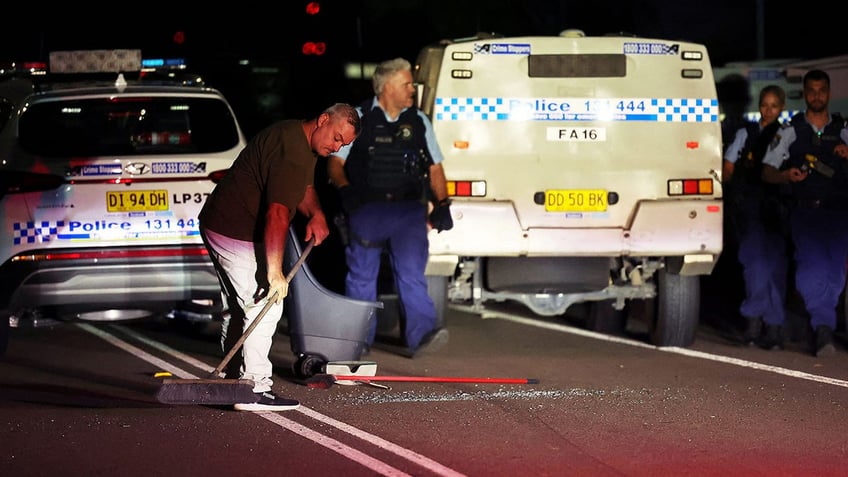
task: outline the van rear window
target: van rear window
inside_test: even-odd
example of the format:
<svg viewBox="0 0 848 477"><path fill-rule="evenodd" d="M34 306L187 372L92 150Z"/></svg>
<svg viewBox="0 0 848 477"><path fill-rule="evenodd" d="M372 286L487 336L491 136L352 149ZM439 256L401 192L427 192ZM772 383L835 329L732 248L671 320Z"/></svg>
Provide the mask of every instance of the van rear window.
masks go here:
<svg viewBox="0 0 848 477"><path fill-rule="evenodd" d="M32 104L21 116L19 121L18 138L20 146L30 154L49 157L166 154L189 154L222 152L235 147L239 140L235 119L224 102L213 98L191 98L117 97L44 102Z"/></svg>
<svg viewBox="0 0 848 477"><path fill-rule="evenodd" d="M528 63L528 76L540 78L587 78L626 77L626 57L622 54L555 54L553 55L530 55Z"/></svg>

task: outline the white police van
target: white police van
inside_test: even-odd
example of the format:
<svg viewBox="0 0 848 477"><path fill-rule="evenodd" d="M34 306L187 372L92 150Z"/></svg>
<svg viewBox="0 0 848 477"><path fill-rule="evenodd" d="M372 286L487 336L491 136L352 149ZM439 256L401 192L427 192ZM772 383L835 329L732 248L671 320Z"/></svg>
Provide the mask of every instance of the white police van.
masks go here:
<svg viewBox="0 0 848 477"><path fill-rule="evenodd" d="M202 79L187 72L183 64L156 60L143 63L139 49L51 52L49 72L17 79L30 82L30 92L7 100L15 105L0 134L0 275L3 279L0 298L0 350L5 349L10 320L37 319L127 320L175 310L208 316L222 307L217 277L199 235L197 216L207 196L246 143L229 102L216 90L203 85ZM12 88L0 83L0 96Z"/></svg>
<svg viewBox="0 0 848 477"><path fill-rule="evenodd" d="M693 342L700 311L700 276L710 274L722 249L721 136L716 88L705 46L681 41L617 36L588 37L574 30L550 37L478 37L431 45L421 51L414 67L421 109L428 115L445 158L444 167L453 204L454 229L440 233L431 230L428 272L433 300L443 309L445 302L471 303L471 309L482 310L487 301L516 300L540 315L562 315L575 303L586 309L589 327L599 331L615 331L625 326L628 312L647 320L653 344L687 346Z"/></svg>

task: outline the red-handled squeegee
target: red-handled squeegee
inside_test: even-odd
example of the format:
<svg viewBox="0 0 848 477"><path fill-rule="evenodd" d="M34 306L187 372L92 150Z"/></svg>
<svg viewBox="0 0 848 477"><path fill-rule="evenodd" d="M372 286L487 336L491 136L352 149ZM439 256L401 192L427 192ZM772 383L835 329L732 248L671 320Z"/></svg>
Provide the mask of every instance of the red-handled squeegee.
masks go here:
<svg viewBox="0 0 848 477"><path fill-rule="evenodd" d="M311 388L326 389L330 387L338 381L355 381L363 383L380 382L420 382L443 383L477 383L500 384L538 384L540 380L533 378L501 378L479 377L442 377L420 376L369 376L318 374L306 380L307 386Z"/></svg>

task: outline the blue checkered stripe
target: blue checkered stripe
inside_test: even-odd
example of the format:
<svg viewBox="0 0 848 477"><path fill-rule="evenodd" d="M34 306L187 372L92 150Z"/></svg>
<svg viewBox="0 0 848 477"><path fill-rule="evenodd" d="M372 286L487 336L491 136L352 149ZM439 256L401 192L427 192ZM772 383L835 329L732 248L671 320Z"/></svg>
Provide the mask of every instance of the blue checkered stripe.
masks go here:
<svg viewBox="0 0 848 477"><path fill-rule="evenodd" d="M510 108L508 99L500 98L436 98L435 111L436 120L481 120L486 121L490 120L501 121L505 121L510 120Z"/></svg>
<svg viewBox="0 0 848 477"><path fill-rule="evenodd" d="M37 222L29 221L31 222L17 223L13 223L13 243L15 245L50 242L52 240L56 238L59 229L65 226L65 221L43 221Z"/></svg>
<svg viewBox="0 0 848 477"><path fill-rule="evenodd" d="M713 122L718 121L719 110L717 99L667 98L669 99L651 99L651 106L656 108L657 122Z"/></svg>
<svg viewBox="0 0 848 477"><path fill-rule="evenodd" d="M435 100L434 118L439 121L525 121L529 120L544 121L558 120L577 121L643 121L666 122L719 122L719 108L717 99L687 98L617 99L609 99L610 103L641 104L645 106L638 110L615 110L610 112L574 111L565 112L529 111L525 108L518 110L512 110L510 105L517 102L523 104L533 103L534 99L470 97L460 97L452 98L440 97ZM570 98L557 101L581 106L588 100Z"/></svg>

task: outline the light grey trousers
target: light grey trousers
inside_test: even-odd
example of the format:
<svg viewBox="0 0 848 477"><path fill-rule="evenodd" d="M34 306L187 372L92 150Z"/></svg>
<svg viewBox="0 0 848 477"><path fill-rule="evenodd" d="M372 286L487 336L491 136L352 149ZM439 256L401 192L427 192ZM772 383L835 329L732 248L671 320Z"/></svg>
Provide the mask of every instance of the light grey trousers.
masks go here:
<svg viewBox="0 0 848 477"><path fill-rule="evenodd" d="M242 333L247 329L266 304L268 284L263 244L233 239L201 227L201 234L216 270L221 284L223 301L230 312L224 314L221 341L222 348L225 353L229 351L230 343L234 343L240 336L231 337L228 342L227 337L228 329L232 320L243 321ZM269 358L272 340L283 312L283 303L272 306L244 342L242 350L243 361L240 368L240 378L253 380L255 392L271 391L273 366Z"/></svg>

